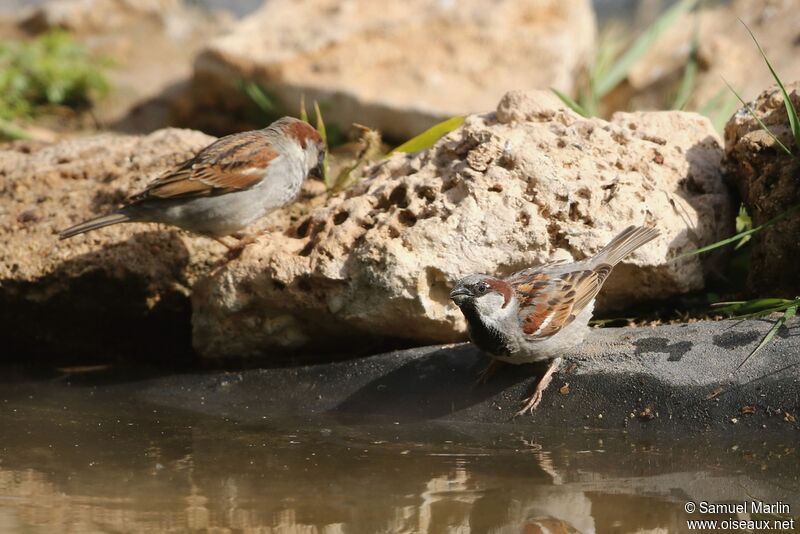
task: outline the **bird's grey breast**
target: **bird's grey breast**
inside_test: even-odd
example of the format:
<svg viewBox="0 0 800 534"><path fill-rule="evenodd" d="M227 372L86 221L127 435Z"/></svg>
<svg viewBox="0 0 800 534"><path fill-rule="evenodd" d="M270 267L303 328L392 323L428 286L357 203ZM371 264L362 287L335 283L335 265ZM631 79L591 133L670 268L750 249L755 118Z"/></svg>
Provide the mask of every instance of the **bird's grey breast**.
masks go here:
<svg viewBox="0 0 800 534"><path fill-rule="evenodd" d="M274 209L285 205L293 201L300 192L305 175L305 171L302 162L295 158L286 157L282 155L272 161L266 171L264 178L257 186L262 195L264 206L268 209Z"/></svg>

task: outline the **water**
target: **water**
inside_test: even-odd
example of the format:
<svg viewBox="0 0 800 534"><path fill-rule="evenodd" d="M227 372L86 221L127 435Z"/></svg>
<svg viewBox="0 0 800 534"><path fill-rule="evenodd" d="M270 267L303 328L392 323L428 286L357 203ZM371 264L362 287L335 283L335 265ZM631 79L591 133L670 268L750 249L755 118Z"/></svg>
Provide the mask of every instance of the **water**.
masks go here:
<svg viewBox="0 0 800 534"><path fill-rule="evenodd" d="M661 435L635 439L621 431L599 433L578 428L546 433L526 430L514 425L458 425L441 421L396 424L390 420L268 418L256 421L221 416L203 408L203 391L197 391L197 412L150 402L144 383L132 377L75 380L72 375L16 376L0 371L5 380L0 392L0 533L117 532L183 532L187 531L312 533L447 532L684 532L687 518L714 519L710 516L686 515L686 501L736 502L752 498L789 502L796 517L800 487L795 433L731 438L698 433L677 438Z"/></svg>

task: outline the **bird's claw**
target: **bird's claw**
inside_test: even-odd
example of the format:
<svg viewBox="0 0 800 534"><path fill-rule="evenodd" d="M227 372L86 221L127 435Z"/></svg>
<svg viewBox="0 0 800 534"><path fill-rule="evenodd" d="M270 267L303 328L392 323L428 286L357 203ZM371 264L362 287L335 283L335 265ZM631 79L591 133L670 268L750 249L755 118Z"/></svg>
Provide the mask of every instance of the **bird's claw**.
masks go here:
<svg viewBox="0 0 800 534"><path fill-rule="evenodd" d="M543 390L540 391L538 386L536 390L529 398L524 399L523 403L523 407L514 414L513 418L515 418L524 415L529 412L532 416L533 413L538 407L543 397Z"/></svg>

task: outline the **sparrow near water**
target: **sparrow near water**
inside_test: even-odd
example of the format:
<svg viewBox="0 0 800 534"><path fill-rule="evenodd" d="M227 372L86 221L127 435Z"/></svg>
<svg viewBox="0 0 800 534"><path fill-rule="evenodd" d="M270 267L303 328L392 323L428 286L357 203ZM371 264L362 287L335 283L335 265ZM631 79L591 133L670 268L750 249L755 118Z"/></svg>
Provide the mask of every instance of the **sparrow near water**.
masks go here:
<svg viewBox="0 0 800 534"><path fill-rule="evenodd" d="M653 228L630 226L624 230L593 257L573 263L554 262L522 270L504 279L481 274L470 275L458 281L449 296L465 315L471 341L491 356L493 362L484 373L490 372L500 362L520 364L546 360L553 360L531 396L526 399L518 415L535 410L560 363L562 354L582 342L590 329L588 324L592 314L595 298L614 266L629 254L658 236L659 232Z"/></svg>
<svg viewBox="0 0 800 534"><path fill-rule="evenodd" d="M240 248L222 241L221 237L235 233L272 211L290 203L296 198L307 175L320 173L326 148L320 134L306 122L285 116L261 130L243 132L223 137L203 149L192 158L167 171L153 181L141 192L130 197L125 205L111 213L76 225L60 232L59 237L63 239L110 225L126 222L151 222L168 224L216 239L230 249Z"/></svg>

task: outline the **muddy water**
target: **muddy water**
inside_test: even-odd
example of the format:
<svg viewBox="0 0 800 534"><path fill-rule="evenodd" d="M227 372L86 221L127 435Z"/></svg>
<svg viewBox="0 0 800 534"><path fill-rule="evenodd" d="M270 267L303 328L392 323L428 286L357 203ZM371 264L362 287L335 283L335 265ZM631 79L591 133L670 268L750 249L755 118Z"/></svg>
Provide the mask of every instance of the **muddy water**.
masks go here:
<svg viewBox="0 0 800 534"><path fill-rule="evenodd" d="M256 422L166 407L149 402L135 378L80 379L57 373L36 377L0 374L0 433L0 533L117 532L183 532L187 531L312 533L361 532L686 532L686 519L725 519L728 515L686 515L686 501L736 502L753 499L789 502L796 517L800 489L796 434L740 437L709 435L628 437L623 431L598 433L575 427L541 433L513 425L459 425L442 421L396 424L390 420L313 420L269 418ZM202 391L198 391L198 408L203 404Z"/></svg>

